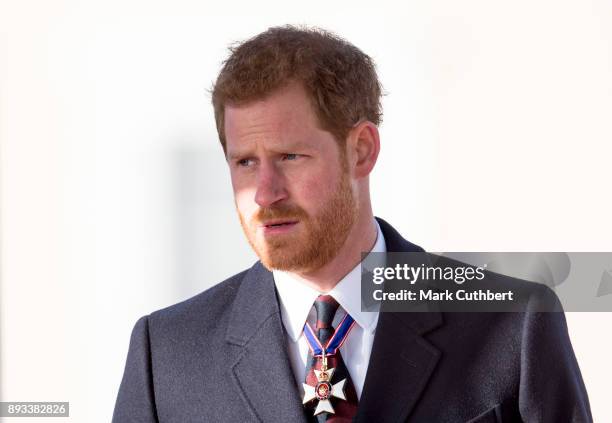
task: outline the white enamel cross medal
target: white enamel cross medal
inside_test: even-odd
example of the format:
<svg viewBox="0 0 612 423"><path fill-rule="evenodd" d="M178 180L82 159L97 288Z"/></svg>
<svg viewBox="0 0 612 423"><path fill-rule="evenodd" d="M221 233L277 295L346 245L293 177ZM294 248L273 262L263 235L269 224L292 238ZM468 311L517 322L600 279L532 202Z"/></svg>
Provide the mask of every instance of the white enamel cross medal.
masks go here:
<svg viewBox="0 0 612 423"><path fill-rule="evenodd" d="M329 369L327 363L327 355L339 354L339 349L346 339L355 322L350 315L346 314L334 333L325 346L323 346L308 323L304 325L304 333L313 357L321 356L322 361L320 370L313 369L317 380L315 386L303 383L304 392L303 405L314 400L318 401L314 414L315 416L324 412L335 414L334 408L331 403L331 398L336 398L342 400L346 400L345 390L346 378L334 384L332 382L335 369L333 368Z"/></svg>
<svg viewBox="0 0 612 423"><path fill-rule="evenodd" d="M313 386L303 383L304 391L303 405L315 399L319 401L314 412L315 416L323 412L334 414L335 412L330 400L333 397L343 400L346 400L344 389L346 378L334 384L331 383L335 368L327 369L327 358L323 350L322 357L322 363L321 370L314 370L317 380L317 384Z"/></svg>

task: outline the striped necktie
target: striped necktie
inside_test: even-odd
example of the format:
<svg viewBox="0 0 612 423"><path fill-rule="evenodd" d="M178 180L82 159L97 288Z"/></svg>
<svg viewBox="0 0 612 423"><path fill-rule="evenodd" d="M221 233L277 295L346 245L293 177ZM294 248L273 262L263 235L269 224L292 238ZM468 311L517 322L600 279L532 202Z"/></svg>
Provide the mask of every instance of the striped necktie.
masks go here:
<svg viewBox="0 0 612 423"><path fill-rule="evenodd" d="M339 348L335 354L327 356L327 369L334 369L330 382L332 386L346 379L343 389L345 400L334 396L329 397L334 413L324 411L314 415L319 401L315 398L305 403L305 410L310 421L319 423L326 422L337 423L350 422L356 413L358 401L354 386L342 357ZM311 318L309 322L321 344L325 346L332 337L335 331L334 323L338 324L347 314L344 310L331 295L320 295L315 301L310 314ZM322 357L313 355L309 350L306 367L306 384L317 389L323 388L323 392L328 388L320 385L320 381L316 375L315 370L320 371L322 364Z"/></svg>

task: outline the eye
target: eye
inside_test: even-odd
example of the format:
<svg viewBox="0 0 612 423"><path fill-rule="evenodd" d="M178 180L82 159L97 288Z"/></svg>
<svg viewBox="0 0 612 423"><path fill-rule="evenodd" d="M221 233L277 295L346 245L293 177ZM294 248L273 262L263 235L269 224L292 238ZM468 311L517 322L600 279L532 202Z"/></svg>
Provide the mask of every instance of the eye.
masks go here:
<svg viewBox="0 0 612 423"><path fill-rule="evenodd" d="M237 166L242 167L248 167L253 165L254 164L254 160L250 158L243 158L245 159L240 159L236 161Z"/></svg>
<svg viewBox="0 0 612 423"><path fill-rule="evenodd" d="M284 154L282 158L282 160L296 160L299 156L299 155L294 153L290 153L288 154Z"/></svg>

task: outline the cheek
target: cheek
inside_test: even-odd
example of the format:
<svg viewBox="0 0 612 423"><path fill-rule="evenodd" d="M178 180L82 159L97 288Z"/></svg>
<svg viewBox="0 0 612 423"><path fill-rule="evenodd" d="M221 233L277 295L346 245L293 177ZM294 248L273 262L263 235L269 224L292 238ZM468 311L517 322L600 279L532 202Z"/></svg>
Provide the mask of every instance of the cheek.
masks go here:
<svg viewBox="0 0 612 423"><path fill-rule="evenodd" d="M254 187L249 178L245 177L245 175L241 175L238 173L234 173L230 171L231 182L235 201L238 203L240 201L245 201L249 195L254 193Z"/></svg>
<svg viewBox="0 0 612 423"><path fill-rule="evenodd" d="M319 169L308 173L295 181L293 193L297 203L300 203L306 209L315 210L319 208L333 195L338 183L339 175L326 169Z"/></svg>
<svg viewBox="0 0 612 423"><path fill-rule="evenodd" d="M247 188L239 188L234 185L234 200L239 213L248 218L256 211L257 205L254 200L254 191Z"/></svg>

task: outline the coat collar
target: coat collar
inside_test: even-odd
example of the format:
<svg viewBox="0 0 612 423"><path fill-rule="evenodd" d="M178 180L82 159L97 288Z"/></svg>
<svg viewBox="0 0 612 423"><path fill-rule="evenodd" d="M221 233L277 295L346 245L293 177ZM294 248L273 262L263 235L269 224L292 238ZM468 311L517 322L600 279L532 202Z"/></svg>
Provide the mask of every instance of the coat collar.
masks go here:
<svg viewBox="0 0 612 423"><path fill-rule="evenodd" d="M262 422L277 421L306 422L294 375L291 369L287 349L287 340L281 320L272 274L258 261L247 273L242 281L234 302L226 336L226 341L242 348L234 362L230 363L230 372L244 403L256 419Z"/></svg>
<svg viewBox="0 0 612 423"><path fill-rule="evenodd" d="M439 326L442 322L442 315L438 312L417 312L413 313L407 312L402 312L398 313L385 313L391 314L397 319L410 328L416 333L421 335ZM426 252L423 248L410 242L405 239L387 222L377 216L377 220L385 237L387 252Z"/></svg>
<svg viewBox="0 0 612 423"><path fill-rule="evenodd" d="M381 312L377 327L363 390L355 422L402 422L406 420L416 405L434 371L442 353L422 336L443 324L442 313L435 311L429 312ZM377 218L385 237L388 252L425 252L422 248L406 240L390 225L382 219Z"/></svg>

